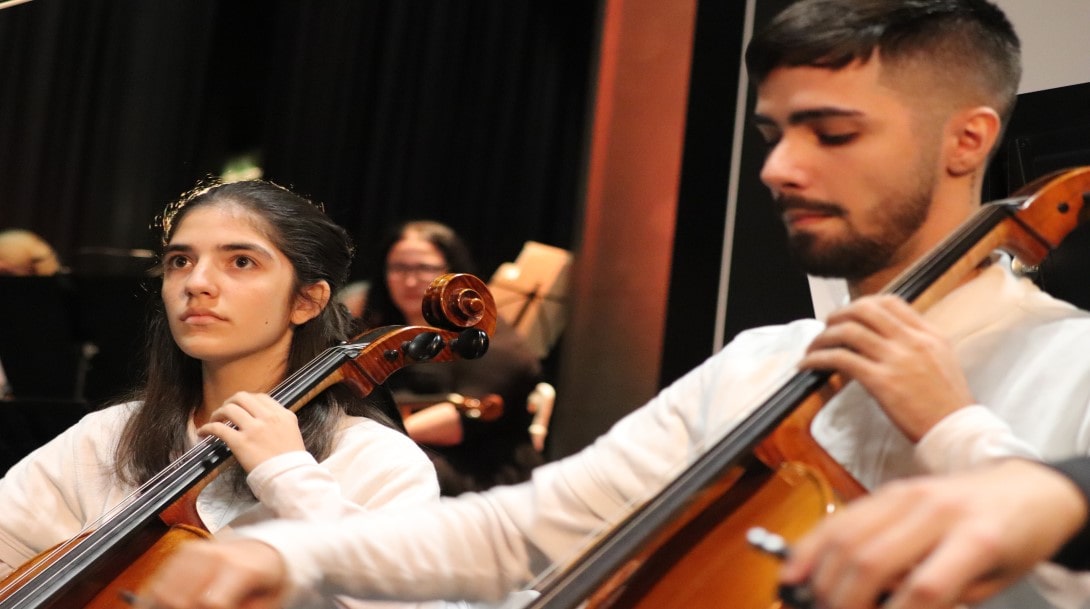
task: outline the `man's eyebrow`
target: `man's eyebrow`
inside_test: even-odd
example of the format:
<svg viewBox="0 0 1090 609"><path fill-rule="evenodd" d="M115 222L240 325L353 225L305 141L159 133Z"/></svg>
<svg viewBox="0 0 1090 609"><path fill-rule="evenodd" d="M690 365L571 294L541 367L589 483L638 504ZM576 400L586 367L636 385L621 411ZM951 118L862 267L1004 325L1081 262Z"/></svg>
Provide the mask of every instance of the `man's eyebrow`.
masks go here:
<svg viewBox="0 0 1090 609"><path fill-rule="evenodd" d="M787 125L796 125L827 118L836 117L856 117L864 115L861 111L834 107L822 107L793 112L788 116ZM754 114L752 121L757 126L778 126L775 120L768 116L761 114Z"/></svg>

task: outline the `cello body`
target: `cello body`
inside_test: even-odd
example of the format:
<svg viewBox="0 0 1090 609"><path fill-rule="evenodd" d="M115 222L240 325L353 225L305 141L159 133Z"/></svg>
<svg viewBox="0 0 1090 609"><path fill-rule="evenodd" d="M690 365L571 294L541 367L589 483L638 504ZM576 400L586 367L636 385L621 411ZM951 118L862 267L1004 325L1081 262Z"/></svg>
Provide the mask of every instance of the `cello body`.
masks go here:
<svg viewBox="0 0 1090 609"><path fill-rule="evenodd" d="M613 607L718 609L725 606L723 600L728 597L731 609L766 609L777 606L776 580L779 563L774 557L752 551L747 542L747 531L757 522L789 538L800 536L842 502L819 473L801 464L793 463L775 470L754 462L738 468L722 482L722 488L712 489L698 507L677 522L661 542L620 570L617 581L610 581L589 599L587 607L603 608Z"/></svg>

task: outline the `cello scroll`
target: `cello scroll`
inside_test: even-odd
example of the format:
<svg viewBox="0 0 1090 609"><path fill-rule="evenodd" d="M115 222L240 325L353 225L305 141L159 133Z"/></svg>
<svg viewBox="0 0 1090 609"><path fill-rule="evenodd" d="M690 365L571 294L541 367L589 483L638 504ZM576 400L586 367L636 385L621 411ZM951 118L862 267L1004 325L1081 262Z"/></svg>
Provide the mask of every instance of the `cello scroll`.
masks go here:
<svg viewBox="0 0 1090 609"><path fill-rule="evenodd" d="M443 362L458 359L475 359L487 352L489 337L495 330L497 317L495 301L483 282L473 275L449 273L434 279L423 298L422 311L426 320L435 327L417 326L385 326L368 331L350 343L333 348L344 352L349 360L339 372L332 375L322 385L322 389L337 382L344 382L361 395L367 395L393 372L404 366L419 362Z"/></svg>

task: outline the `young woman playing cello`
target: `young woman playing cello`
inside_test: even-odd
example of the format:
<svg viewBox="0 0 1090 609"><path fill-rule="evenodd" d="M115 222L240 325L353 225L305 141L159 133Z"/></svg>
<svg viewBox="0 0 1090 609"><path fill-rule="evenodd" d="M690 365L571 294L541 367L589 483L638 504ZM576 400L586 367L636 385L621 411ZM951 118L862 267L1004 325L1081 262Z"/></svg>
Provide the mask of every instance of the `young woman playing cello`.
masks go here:
<svg viewBox="0 0 1090 609"><path fill-rule="evenodd" d="M331 294L344 284L353 251L348 235L316 206L288 190L266 181L249 181L199 188L168 207L162 218L161 306L155 306L148 333L146 382L130 400L93 413L12 467L0 481L0 575L4 575L43 551L78 534L161 470L203 435L216 435L228 445L239 462L202 489L195 506L209 532L272 518L328 520L358 511L425 504L439 499L434 467L414 442L393 427L376 404L357 398L344 386L334 385L294 415L264 393L330 346L349 337L352 321L343 306L329 306Z"/></svg>

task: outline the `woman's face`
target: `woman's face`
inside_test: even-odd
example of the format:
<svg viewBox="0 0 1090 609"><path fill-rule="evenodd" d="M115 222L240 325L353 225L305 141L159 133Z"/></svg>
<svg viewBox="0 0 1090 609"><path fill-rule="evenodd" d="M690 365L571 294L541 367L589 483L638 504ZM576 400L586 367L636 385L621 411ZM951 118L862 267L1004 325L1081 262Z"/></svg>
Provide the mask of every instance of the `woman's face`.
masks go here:
<svg viewBox="0 0 1090 609"><path fill-rule="evenodd" d="M280 367L286 362L292 334L292 325L305 322L318 313L294 292L295 275L291 263L266 235L262 220L246 209L230 203L215 203L189 211L177 226L164 254L162 296L172 335L183 352L206 363L228 363L247 358L267 358L269 365Z"/></svg>
<svg viewBox="0 0 1090 609"><path fill-rule="evenodd" d="M422 323L421 303L425 292L432 280L448 270L446 259L438 248L415 233L409 232L388 251L385 272L387 284L392 300L409 322L415 324Z"/></svg>

